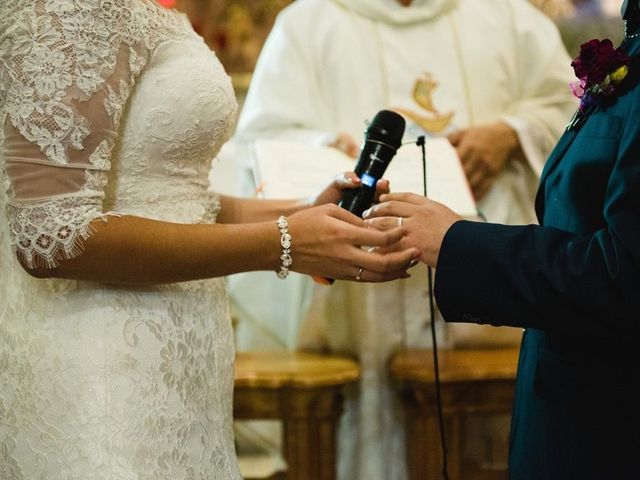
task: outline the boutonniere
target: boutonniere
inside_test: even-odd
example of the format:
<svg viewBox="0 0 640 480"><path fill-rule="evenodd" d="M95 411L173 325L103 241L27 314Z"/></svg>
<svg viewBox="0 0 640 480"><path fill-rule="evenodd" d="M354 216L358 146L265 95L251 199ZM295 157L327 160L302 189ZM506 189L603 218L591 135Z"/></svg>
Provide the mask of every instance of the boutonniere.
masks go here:
<svg viewBox="0 0 640 480"><path fill-rule="evenodd" d="M619 48L614 48L610 39L601 40L594 39L581 45L579 54L571 63L578 80L570 83L570 87L574 95L581 100L579 106L567 127L568 130L578 128L587 116L601 106L605 105L613 100L618 92L620 84L628 76L630 57Z"/></svg>

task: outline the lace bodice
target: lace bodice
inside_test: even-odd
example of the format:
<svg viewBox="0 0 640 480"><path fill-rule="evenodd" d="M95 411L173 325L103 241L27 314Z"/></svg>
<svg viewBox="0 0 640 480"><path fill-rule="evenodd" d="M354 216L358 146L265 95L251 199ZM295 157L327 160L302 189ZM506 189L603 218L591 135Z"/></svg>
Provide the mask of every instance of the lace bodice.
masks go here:
<svg viewBox="0 0 640 480"><path fill-rule="evenodd" d="M80 240L90 234L90 223L111 209L157 217L143 205L184 194L185 208L171 217L175 221L194 221L187 214L206 190L205 170L229 134L236 105L228 78L202 40L192 31L185 16L159 8L152 0L95 0L35 1L5 0L0 11L0 69L0 120L4 126L4 168L9 184L7 205L13 243L29 265L56 266L61 255L71 257L81 252ZM215 208L209 206L199 213L200 219L210 218ZM117 175L119 182L109 187L109 179ZM121 125L126 108L132 115ZM165 182L165 174L177 177L173 182Z"/></svg>
<svg viewBox="0 0 640 480"><path fill-rule="evenodd" d="M61 280L36 280L25 274L16 258L16 252L32 265L55 267L62 258L81 254L83 239L92 234L91 223L114 214L135 215L179 223L215 222L219 202L208 189L207 178L211 161L232 130L236 105L230 82L219 62L181 14L162 9L151 0L0 0L0 239L0 479L5 480L238 480L231 426L234 351L225 282L221 279L134 288Z"/></svg>

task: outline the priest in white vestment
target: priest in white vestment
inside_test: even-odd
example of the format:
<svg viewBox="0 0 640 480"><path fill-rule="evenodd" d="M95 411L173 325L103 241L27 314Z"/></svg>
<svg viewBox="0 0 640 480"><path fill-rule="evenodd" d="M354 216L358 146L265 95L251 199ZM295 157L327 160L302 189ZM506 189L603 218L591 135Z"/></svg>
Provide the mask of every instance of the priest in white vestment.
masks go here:
<svg viewBox="0 0 640 480"><path fill-rule="evenodd" d="M408 121L405 142L423 134L448 136L460 154L482 215L491 223L535 223L533 201L538 179L546 158L576 107L567 84L573 77L568 56L554 24L525 0L298 0L281 12L260 56L238 124L236 141L244 145L261 138L277 138L319 145L332 145L356 156L366 124L381 108L399 110ZM347 398L339 445L339 479L344 480L404 480L406 476L403 420L396 393L387 378L387 363L392 352L402 346L431 346L426 268L416 266L410 279L379 285L336 282L332 287L314 286L309 278L300 276L281 283L274 276L268 292L251 290L255 273L231 279L231 292L239 313L239 348L312 348L356 355L362 367L362 382ZM440 346L518 344L520 335L517 330L436 322ZM501 440L487 449L506 450L506 432ZM275 319L269 311L275 305L284 316Z"/></svg>

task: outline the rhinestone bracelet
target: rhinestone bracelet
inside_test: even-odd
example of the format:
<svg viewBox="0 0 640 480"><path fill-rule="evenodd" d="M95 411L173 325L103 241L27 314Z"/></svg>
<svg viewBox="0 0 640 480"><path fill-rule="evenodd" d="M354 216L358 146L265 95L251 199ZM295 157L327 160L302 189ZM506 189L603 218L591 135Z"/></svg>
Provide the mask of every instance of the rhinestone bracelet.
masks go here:
<svg viewBox="0 0 640 480"><path fill-rule="evenodd" d="M281 261L280 271L276 272L280 279L285 279L289 273L289 268L293 263L291 255L291 242L292 238L288 230L288 222L286 216L280 216L277 221L277 225L280 231L281 237L280 242L282 249L282 253L280 257Z"/></svg>

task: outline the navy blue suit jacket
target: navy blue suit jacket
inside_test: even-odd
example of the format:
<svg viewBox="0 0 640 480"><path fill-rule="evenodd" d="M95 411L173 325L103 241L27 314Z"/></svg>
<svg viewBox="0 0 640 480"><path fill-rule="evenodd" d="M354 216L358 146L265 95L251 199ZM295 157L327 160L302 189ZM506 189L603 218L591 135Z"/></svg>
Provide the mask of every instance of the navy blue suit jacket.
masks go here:
<svg viewBox="0 0 640 480"><path fill-rule="evenodd" d="M640 384L640 195L640 86L638 67L625 80L625 87L614 103L593 113L578 130L565 132L549 158L541 179L536 205L540 226L508 226L459 221L447 232L438 261L435 286L436 299L445 320L524 327L512 423L509 467L512 480L615 480L640 479L640 402L635 391ZM632 56L640 54L640 38L633 38L625 47Z"/></svg>

